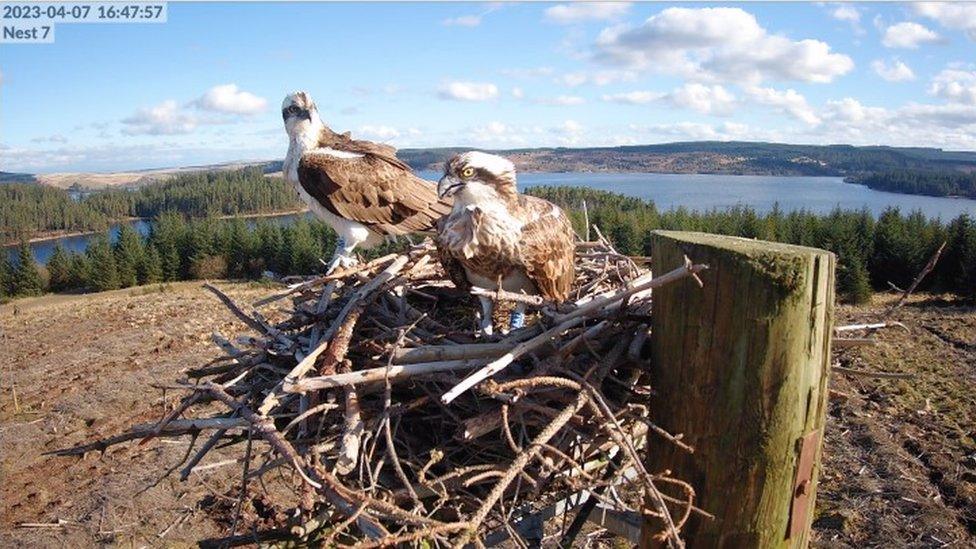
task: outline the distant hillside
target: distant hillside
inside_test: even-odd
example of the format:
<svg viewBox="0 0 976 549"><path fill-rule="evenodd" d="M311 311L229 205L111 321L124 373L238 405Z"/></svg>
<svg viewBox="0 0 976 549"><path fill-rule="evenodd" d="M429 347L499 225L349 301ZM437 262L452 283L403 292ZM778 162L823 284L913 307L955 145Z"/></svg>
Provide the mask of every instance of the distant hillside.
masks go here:
<svg viewBox="0 0 976 549"><path fill-rule="evenodd" d="M532 148L497 150L479 149L503 155L513 160L521 172L633 172L759 175L817 175L859 178L873 173L899 171L976 173L976 152L943 150L934 148L862 147L847 145L799 145L757 142L727 142L703 141L630 146L577 148ZM223 172L255 167L270 175L281 171L282 159L271 160L106 173L79 173L23 174L0 172L0 182L35 182L63 189L98 190L125 187L137 187L168 180L179 173ZM474 149L476 147L451 147L447 148L401 149L397 155L416 170L440 170L444 161L454 154Z"/></svg>
<svg viewBox="0 0 976 549"><path fill-rule="evenodd" d="M843 176L895 169L976 171L976 152L950 151L929 148L859 147L848 145L798 145L756 142L721 142L706 141L630 146L589 148L546 148L497 150L489 151L511 158L520 170L558 172L626 171L633 172L753 174L780 175L822 175ZM454 154L471 148L455 147L428 149L401 149L397 155L416 169L439 169L442 162Z"/></svg>
<svg viewBox="0 0 976 549"><path fill-rule="evenodd" d="M235 171L251 167L258 167L263 169L269 166L278 166L274 169L280 170L280 162L255 161L257 162L237 162L221 164L140 170L124 172L92 173L67 172L31 175L25 174L10 174L14 175L25 175L33 181L46 185L63 189L99 190L123 187L138 187L168 180L176 175L186 173Z"/></svg>
<svg viewBox="0 0 976 549"><path fill-rule="evenodd" d="M32 183L36 182L35 176L31 174L20 173L4 172L0 171L0 184L5 183Z"/></svg>

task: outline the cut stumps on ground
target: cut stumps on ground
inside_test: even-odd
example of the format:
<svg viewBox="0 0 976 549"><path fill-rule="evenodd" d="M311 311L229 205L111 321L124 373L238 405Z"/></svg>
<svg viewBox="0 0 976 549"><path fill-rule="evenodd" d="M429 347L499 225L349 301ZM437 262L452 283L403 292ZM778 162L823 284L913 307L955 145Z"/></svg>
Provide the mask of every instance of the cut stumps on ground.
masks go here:
<svg viewBox="0 0 976 549"><path fill-rule="evenodd" d="M188 479L216 446L238 448L242 491L262 490L262 477L277 470L293 489L279 505L291 510L285 522L261 532L234 527L223 543L234 544L289 536L313 543L371 546L419 543L440 546L480 545L508 537L527 537L517 526L558 507L565 511L573 506L650 517L665 545L682 547L681 530L690 513L708 513L695 507L693 487L665 471L647 471L643 455L664 444L694 450L648 421L647 397L653 385L643 366L653 288L690 276L707 267L690 263L656 278L602 239L578 244L576 283L569 303L559 304L502 292L490 292L501 308L520 300L533 312L526 327L488 340L475 337L475 298L457 291L441 270L430 241L326 277L310 277L245 309L214 286L208 286L252 332L234 339L212 335L226 356L188 371L184 379L157 385L188 392L179 404L156 424L136 426L114 437L56 453L74 456L137 439L193 437L183 462L166 469ZM547 534L569 542L580 528Z"/></svg>

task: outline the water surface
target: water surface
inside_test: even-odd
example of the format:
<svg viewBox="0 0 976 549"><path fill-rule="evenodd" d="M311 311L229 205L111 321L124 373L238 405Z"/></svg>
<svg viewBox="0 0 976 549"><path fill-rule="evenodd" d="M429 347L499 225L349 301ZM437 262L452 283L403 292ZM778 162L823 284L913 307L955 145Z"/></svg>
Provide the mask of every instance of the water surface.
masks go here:
<svg viewBox="0 0 976 549"><path fill-rule="evenodd" d="M865 186L846 183L839 177L751 176L636 173L526 173L518 175L521 189L542 185L585 187L614 192L654 201L660 211L681 207L701 211L746 206L763 213L770 211L777 203L782 211L806 210L818 213L828 213L836 207L858 210L865 207L876 216L889 207L898 207L904 212L919 210L926 215L947 221L963 213L976 216L976 200L900 194L873 190ZM42 264L46 263L58 242L68 251L83 252L92 235L83 235L33 243L32 247L36 259ZM151 225L145 221L132 221L132 226L141 234L147 235ZM297 214L266 218L285 225L293 222ZM420 177L436 181L442 174L434 172L419 172ZM119 229L118 224L111 229L111 237L116 239Z"/></svg>

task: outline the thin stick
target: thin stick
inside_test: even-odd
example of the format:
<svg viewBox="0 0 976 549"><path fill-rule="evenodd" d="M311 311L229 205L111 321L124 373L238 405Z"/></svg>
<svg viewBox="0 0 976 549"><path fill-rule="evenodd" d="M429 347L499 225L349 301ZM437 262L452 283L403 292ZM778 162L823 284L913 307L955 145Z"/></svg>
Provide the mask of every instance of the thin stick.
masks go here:
<svg viewBox="0 0 976 549"><path fill-rule="evenodd" d="M231 311L239 319L255 331L262 333L266 331L264 326L251 316L245 313L236 303L236 302L215 286L207 282L202 286L217 296Z"/></svg>
<svg viewBox="0 0 976 549"><path fill-rule="evenodd" d="M380 367L357 371L326 376L306 378L293 383L286 383L283 390L289 393L306 393L312 391L340 387L360 385L366 383L383 381L384 377L388 374L390 381L398 381L421 375L440 372L464 370L485 365L487 361L479 359L458 360L411 364L407 365L395 365L388 367Z"/></svg>
<svg viewBox="0 0 976 549"><path fill-rule="evenodd" d="M897 309L901 307L925 276L935 267L948 241L944 241L932 256L922 270L921 270L907 290L903 293L900 299L883 314L882 319L886 319Z"/></svg>
<svg viewBox="0 0 976 549"><path fill-rule="evenodd" d="M916 377L916 374L912 373L888 372L880 372L852 369L839 366L833 366L832 370L839 373L867 377L887 379L911 379Z"/></svg>

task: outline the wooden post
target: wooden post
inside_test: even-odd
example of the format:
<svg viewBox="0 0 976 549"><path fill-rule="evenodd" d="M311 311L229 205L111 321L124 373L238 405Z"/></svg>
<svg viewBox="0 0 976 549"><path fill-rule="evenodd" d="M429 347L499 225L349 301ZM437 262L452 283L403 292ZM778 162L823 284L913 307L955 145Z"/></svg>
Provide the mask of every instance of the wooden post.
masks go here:
<svg viewBox="0 0 976 549"><path fill-rule="evenodd" d="M697 493L696 505L716 516L714 522L693 514L682 532L690 547L806 547L812 518L822 435L825 422L833 311L835 256L818 249L701 233L657 231L653 236L652 260L654 272L665 272L683 263L683 255L711 267L701 275L704 289L690 279L655 290L652 335L651 383L655 391L649 402L653 421L696 448L690 456L650 434L648 468L653 473L670 469L675 477L691 482ZM650 535L654 525L646 522L641 546L653 545Z"/></svg>

